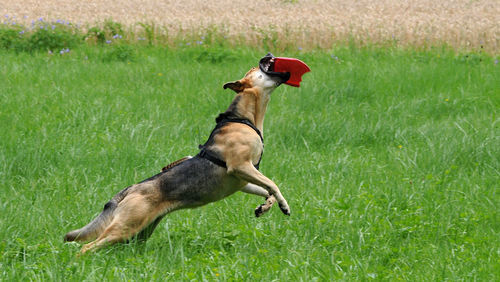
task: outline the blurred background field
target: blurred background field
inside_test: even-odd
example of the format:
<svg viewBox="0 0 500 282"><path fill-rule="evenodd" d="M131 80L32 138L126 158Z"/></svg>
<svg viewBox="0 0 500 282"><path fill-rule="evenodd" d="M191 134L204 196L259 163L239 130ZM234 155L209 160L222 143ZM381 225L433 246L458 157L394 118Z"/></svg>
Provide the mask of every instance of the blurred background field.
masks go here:
<svg viewBox="0 0 500 282"><path fill-rule="evenodd" d="M75 0L51 1L19 0L21 1L1 1L0 12L3 21L21 23L27 26L41 18L47 21L63 20L84 28L101 24L106 21L120 22L126 29L134 31L139 34L154 31L163 42L172 42L179 39L200 38L208 33L217 35L234 44L257 45L271 41L278 47L292 46L296 48L330 48L335 44L352 41L358 44L394 44L403 46L424 47L444 44L460 50L485 50L489 52L498 52L500 47L500 6L498 0L445 0L441 1L425 0L385 0L379 1L361 0L357 1L343 0L262 0L250 1L238 0L204 1L200 0L172 1L133 0L125 1L79 1Z"/></svg>

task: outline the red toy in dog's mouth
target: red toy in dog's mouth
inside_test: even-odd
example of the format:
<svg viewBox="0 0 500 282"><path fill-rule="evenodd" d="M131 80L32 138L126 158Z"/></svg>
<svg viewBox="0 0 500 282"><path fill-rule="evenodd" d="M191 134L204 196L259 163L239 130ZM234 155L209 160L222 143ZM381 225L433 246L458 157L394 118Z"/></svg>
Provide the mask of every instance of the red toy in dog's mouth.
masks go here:
<svg viewBox="0 0 500 282"><path fill-rule="evenodd" d="M269 53L259 61L259 65L260 69L268 75L278 77L282 79L284 84L290 85L295 87L299 87L302 79L303 74L310 71L310 69L305 63L298 59L293 58L279 57L275 57L270 53Z"/></svg>

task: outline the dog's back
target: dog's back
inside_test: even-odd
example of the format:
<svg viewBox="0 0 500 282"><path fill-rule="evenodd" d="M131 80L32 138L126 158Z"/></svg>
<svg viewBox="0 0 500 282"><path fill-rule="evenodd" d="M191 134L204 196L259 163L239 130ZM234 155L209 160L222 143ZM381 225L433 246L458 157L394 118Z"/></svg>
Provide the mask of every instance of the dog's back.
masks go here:
<svg viewBox="0 0 500 282"><path fill-rule="evenodd" d="M239 190L246 183L233 176L227 175L227 170L199 156L195 156L164 172L156 176L155 181L165 199L174 200L182 202L181 208L188 208L195 207L219 200L232 194Z"/></svg>

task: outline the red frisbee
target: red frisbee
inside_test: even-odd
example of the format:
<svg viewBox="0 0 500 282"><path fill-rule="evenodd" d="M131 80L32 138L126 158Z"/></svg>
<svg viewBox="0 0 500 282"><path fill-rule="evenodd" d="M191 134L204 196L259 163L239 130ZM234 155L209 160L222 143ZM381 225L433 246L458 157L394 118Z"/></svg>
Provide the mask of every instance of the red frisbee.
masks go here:
<svg viewBox="0 0 500 282"><path fill-rule="evenodd" d="M274 72L289 72L290 76L289 80L285 82L285 84L296 87L299 87L302 79L303 74L310 71L310 69L305 63L298 59L293 58L281 57L275 57L274 60Z"/></svg>

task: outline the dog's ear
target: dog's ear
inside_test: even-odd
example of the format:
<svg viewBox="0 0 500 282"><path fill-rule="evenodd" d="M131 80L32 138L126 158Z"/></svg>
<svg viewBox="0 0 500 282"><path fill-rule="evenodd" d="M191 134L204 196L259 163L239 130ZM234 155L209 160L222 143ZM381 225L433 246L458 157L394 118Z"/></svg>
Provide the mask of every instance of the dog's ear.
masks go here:
<svg viewBox="0 0 500 282"><path fill-rule="evenodd" d="M224 84L223 87L225 89L229 88L237 93L242 92L244 89L245 88L243 83L240 83L242 82L238 80L238 81L229 82Z"/></svg>

